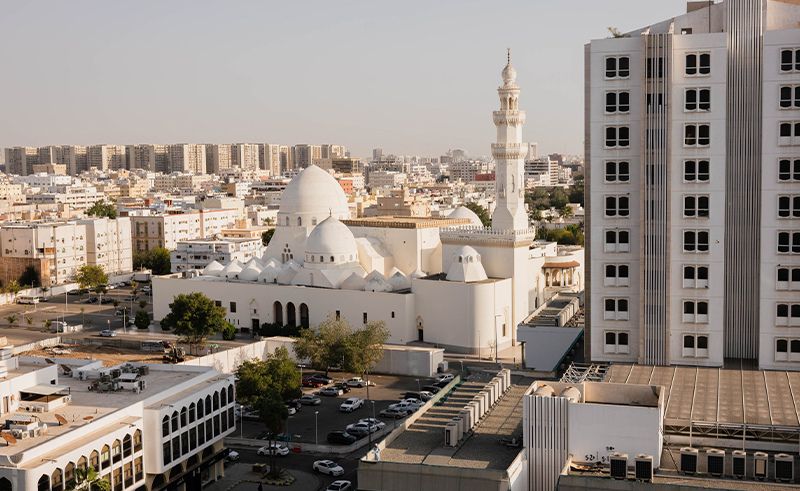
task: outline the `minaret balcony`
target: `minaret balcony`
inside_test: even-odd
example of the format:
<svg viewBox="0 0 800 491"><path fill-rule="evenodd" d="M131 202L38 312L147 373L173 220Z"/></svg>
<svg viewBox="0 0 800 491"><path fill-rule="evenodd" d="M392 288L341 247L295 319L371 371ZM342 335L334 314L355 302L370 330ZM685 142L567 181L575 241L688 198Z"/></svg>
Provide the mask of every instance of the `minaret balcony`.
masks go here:
<svg viewBox="0 0 800 491"><path fill-rule="evenodd" d="M493 121L495 125L503 125L516 126L524 124L526 120L526 115L524 111L501 111L493 111Z"/></svg>
<svg viewBox="0 0 800 491"><path fill-rule="evenodd" d="M496 159L505 159L509 160L514 159L524 159L528 151L527 143L491 143L492 156Z"/></svg>

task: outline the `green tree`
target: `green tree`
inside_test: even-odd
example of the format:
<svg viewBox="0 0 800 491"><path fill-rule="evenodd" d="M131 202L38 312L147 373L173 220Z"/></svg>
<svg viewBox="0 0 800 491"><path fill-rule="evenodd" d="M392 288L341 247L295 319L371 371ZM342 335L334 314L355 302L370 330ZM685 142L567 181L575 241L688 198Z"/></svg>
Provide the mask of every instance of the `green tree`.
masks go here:
<svg viewBox="0 0 800 491"><path fill-rule="evenodd" d="M24 318L26 322L29 327L32 326L33 322L33 317L30 315L25 315Z"/></svg>
<svg viewBox="0 0 800 491"><path fill-rule="evenodd" d="M137 328L141 330L145 330L149 328L150 322L150 315L144 310L139 310L136 314L134 320L134 324Z"/></svg>
<svg viewBox="0 0 800 491"><path fill-rule="evenodd" d="M263 246L267 246L269 244L275 232L275 228L273 228L263 232L261 236Z"/></svg>
<svg viewBox="0 0 800 491"><path fill-rule="evenodd" d="M100 478L99 473L91 466L86 468L80 467L75 467L75 480L73 486L66 489L70 490L81 491L90 489L101 491L110 491L111 489L110 483L106 480Z"/></svg>
<svg viewBox="0 0 800 491"><path fill-rule="evenodd" d="M13 327L13 325L17 322L18 318L18 314L12 313L5 317L9 325Z"/></svg>
<svg viewBox="0 0 800 491"><path fill-rule="evenodd" d="M383 321L368 322L363 328L353 331L348 337L346 344L348 348L348 356L346 356L346 363L344 368L351 372L361 374L367 381L367 399L369 399L369 372L384 357L384 351L383 346L389 338L390 334Z"/></svg>
<svg viewBox="0 0 800 491"><path fill-rule="evenodd" d="M143 299L141 300L139 300L138 304L141 309L144 309L147 305L148 304L147 300Z"/></svg>
<svg viewBox="0 0 800 491"><path fill-rule="evenodd" d="M346 321L329 316L325 321L318 325L316 329L303 329L294 345L295 352L300 359L308 359L313 367L328 372L331 366L345 366L348 353L348 338L353 331Z"/></svg>
<svg viewBox="0 0 800 491"><path fill-rule="evenodd" d="M232 341L230 340L235 340L236 334L236 330L235 326L229 323L225 326L222 331L222 336L223 340Z"/></svg>
<svg viewBox="0 0 800 491"><path fill-rule="evenodd" d="M550 206L558 210L562 209L569 202L569 198L566 192L561 188L554 188L550 194Z"/></svg>
<svg viewBox="0 0 800 491"><path fill-rule="evenodd" d="M573 209L568 205L566 205L559 209L559 213L562 218L567 219L571 218L574 214Z"/></svg>
<svg viewBox="0 0 800 491"><path fill-rule="evenodd" d="M541 187L536 187L525 196L525 200L531 210L544 210L550 208L550 198L546 189Z"/></svg>
<svg viewBox="0 0 800 491"><path fill-rule="evenodd" d="M153 275L165 275L171 273L171 263L169 250L163 247L159 247L148 251L137 251L133 257L133 267L135 270L150 269Z"/></svg>
<svg viewBox="0 0 800 491"><path fill-rule="evenodd" d="M542 215L541 210L537 209L534 209L529 213L529 217L532 222L538 222L542 220Z"/></svg>
<svg viewBox="0 0 800 491"><path fill-rule="evenodd" d="M294 398L299 395L301 382L300 373L286 348L280 346L264 360L248 360L242 363L237 370L237 400L249 404L255 404L259 397L268 393L275 393L283 400Z"/></svg>
<svg viewBox="0 0 800 491"><path fill-rule="evenodd" d="M117 218L117 210L115 205L113 202L107 203L102 199L95 202L91 207L87 209L86 214L90 216L101 217L106 217L110 219L114 219Z"/></svg>
<svg viewBox="0 0 800 491"><path fill-rule="evenodd" d="M3 289L4 294L5 293L11 293L15 296L23 288L17 280L11 280Z"/></svg>
<svg viewBox="0 0 800 491"><path fill-rule="evenodd" d="M94 290L96 291L100 289L108 283L108 277L101 266L93 265L85 265L78 269L76 280L80 288Z"/></svg>
<svg viewBox="0 0 800 491"><path fill-rule="evenodd" d="M212 299L199 292L177 295L169 306L171 311L161 320L161 326L166 330L174 330L176 334L183 336L185 343L193 346L204 345L207 338L222 331L229 323L226 319L226 312L224 308L216 305Z"/></svg>
<svg viewBox="0 0 800 491"><path fill-rule="evenodd" d="M37 271L34 266L30 265L25 268L25 269L19 279L17 280L19 284L28 287L36 287L40 285L40 277Z"/></svg>
<svg viewBox="0 0 800 491"><path fill-rule="evenodd" d="M479 204L474 202L464 203L464 206L475 213L481 221L482 225L485 227L491 227L491 218L485 208Z"/></svg>
<svg viewBox="0 0 800 491"><path fill-rule="evenodd" d="M284 429L284 424L288 417L288 410L286 405L277 394L271 392L259 397L255 405L259 413L259 419L264 424L269 436L270 448L275 441L277 436ZM272 477L277 477L281 474L278 464L276 452L269 452L268 457L270 470L268 474Z"/></svg>
<svg viewBox="0 0 800 491"><path fill-rule="evenodd" d="M576 179L576 183L570 187L569 192L569 202L574 203L579 203L583 208L585 200L585 190L583 181L577 182Z"/></svg>

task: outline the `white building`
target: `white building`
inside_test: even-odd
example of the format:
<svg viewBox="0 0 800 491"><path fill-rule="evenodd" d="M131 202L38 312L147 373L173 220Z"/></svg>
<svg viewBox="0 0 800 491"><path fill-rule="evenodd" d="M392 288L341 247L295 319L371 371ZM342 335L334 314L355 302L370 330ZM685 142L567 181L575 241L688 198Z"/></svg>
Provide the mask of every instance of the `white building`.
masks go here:
<svg viewBox="0 0 800 491"><path fill-rule="evenodd" d="M371 189L384 188L393 189L402 186L408 181L407 174L401 172L384 170L370 171L367 177L367 184Z"/></svg>
<svg viewBox="0 0 800 491"><path fill-rule="evenodd" d="M800 318L800 211L800 106L796 87L800 85L799 8L796 2L727 0L714 4L690 2L688 13L615 38L595 40L586 46L587 249L591 264L586 332L592 360L721 366L725 359L757 359L760 368L800 368Z"/></svg>
<svg viewBox="0 0 800 491"><path fill-rule="evenodd" d="M104 367L100 361L59 359L57 363L42 358L13 356L13 346L5 346L0 351L0 368L5 379L0 393L3 403L0 412L5 424L4 444L0 449L0 490L36 491L72 489L76 484L77 470L92 468L116 490L180 488L198 489L201 483L215 480L223 476L223 438L234 431L234 383L232 375L223 375L210 367L171 365L130 365ZM102 385L114 386L117 390L103 390ZM98 382L102 387L90 390Z"/></svg>
<svg viewBox="0 0 800 491"><path fill-rule="evenodd" d="M119 217L115 219L101 218L91 218L77 221L78 223L85 226L86 234L86 264L101 266L107 274L112 274L133 271L132 258L131 219L127 217Z"/></svg>
<svg viewBox="0 0 800 491"><path fill-rule="evenodd" d="M73 222L22 222L3 224L0 228L0 255L4 258L13 258L29 260L46 259L45 263L49 265L49 278L52 285L58 285L73 282L78 269L87 264L87 252L86 225Z"/></svg>
<svg viewBox="0 0 800 491"><path fill-rule="evenodd" d="M132 237L134 250L143 251L161 247L171 250L176 248L179 241L199 239L211 237L221 232L223 229L233 227L240 218L240 211L236 209L206 209L195 212L148 216L131 216L132 226Z"/></svg>
<svg viewBox="0 0 800 491"><path fill-rule="evenodd" d="M527 150L521 142L521 128L524 118L517 105L519 90L515 83L515 72L509 63L503 71L504 84L498 89L502 110L494 112L498 143L492 145L498 171L496 183L498 197L490 228L484 228L476 214L460 206L446 218L384 216L349 220L349 205L342 188L331 175L313 164L294 177L282 194L275 233L263 257L243 263L233 261L226 264L211 262L199 273L154 278L154 318L159 319L166 315L173 297L180 293L200 291L227 308L230 322L244 330L266 323L309 326L318 324L330 315L347 319L354 326L374 320L384 320L391 333L390 342L403 344L418 340L460 351L489 353L514 344L517 324L545 302L547 282L543 268L548 258L558 255L554 243L535 242L524 207L523 159ZM578 268L562 288L577 291L582 283L582 268Z"/></svg>
<svg viewBox="0 0 800 491"><path fill-rule="evenodd" d="M216 261L220 263L227 263L234 261L245 263L255 257L261 257L265 249L260 237L256 238L224 238L212 240L197 240L181 241L177 243L176 249L170 252L171 266L173 272L202 269L212 261Z"/></svg>

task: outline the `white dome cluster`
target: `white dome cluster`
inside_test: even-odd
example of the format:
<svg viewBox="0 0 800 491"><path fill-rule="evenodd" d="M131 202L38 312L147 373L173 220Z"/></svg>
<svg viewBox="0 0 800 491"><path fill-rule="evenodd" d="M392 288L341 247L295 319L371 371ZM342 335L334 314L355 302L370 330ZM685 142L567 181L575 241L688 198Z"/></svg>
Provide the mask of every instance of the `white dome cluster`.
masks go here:
<svg viewBox="0 0 800 491"><path fill-rule="evenodd" d="M358 250L355 238L350 229L335 217L330 216L316 226L306 239L304 263L305 267L312 267L316 269L357 262L358 258Z"/></svg>

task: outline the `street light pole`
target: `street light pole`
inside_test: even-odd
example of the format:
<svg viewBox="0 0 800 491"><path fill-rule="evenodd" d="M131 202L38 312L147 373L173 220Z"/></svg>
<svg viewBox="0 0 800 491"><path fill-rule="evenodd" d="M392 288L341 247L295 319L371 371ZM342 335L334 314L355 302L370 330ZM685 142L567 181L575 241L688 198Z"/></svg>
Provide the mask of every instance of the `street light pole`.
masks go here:
<svg viewBox="0 0 800 491"><path fill-rule="evenodd" d="M419 379L415 379L417 383L418 387L418 392L421 392L420 380Z"/></svg>
<svg viewBox="0 0 800 491"><path fill-rule="evenodd" d="M373 421L368 424L368 447L371 448L372 435L372 431L371 429L373 424L375 424L374 419L375 421L375 411L374 400L370 400L372 407Z"/></svg>
<svg viewBox="0 0 800 491"><path fill-rule="evenodd" d="M319 411L315 411L315 445L318 445L318 427L317 423L318 419L318 415Z"/></svg>

